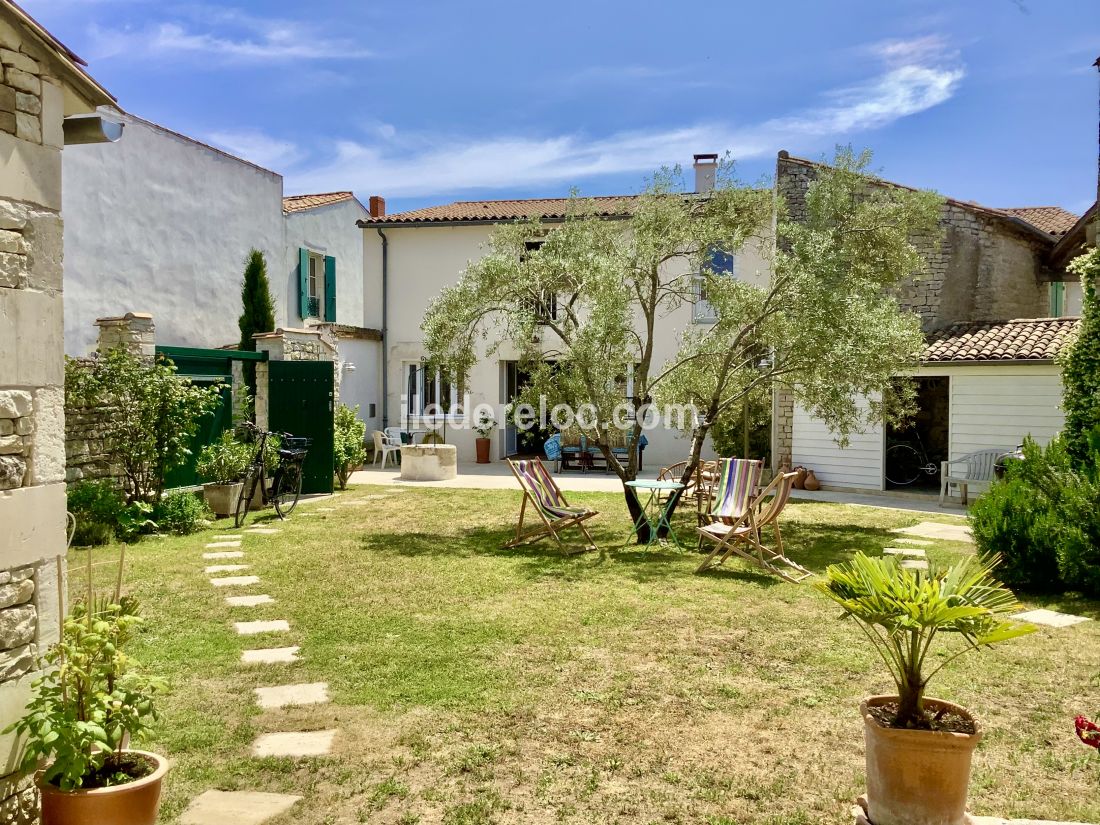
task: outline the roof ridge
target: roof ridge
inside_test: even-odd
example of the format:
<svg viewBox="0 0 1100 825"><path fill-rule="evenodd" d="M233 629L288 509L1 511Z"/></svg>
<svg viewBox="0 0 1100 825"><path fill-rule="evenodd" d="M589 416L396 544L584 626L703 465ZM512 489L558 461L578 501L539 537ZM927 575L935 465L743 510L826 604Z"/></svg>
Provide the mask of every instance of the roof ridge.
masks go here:
<svg viewBox="0 0 1100 825"><path fill-rule="evenodd" d="M469 204L500 203L527 203L541 201L566 201L573 200L572 196L546 196L542 197L462 200L453 201L448 205ZM601 200L631 198L641 197L637 194L628 194L624 195L578 195L576 199L583 200ZM418 208L406 211L420 211ZM437 207L421 207L425 208L439 208Z"/></svg>
<svg viewBox="0 0 1100 825"><path fill-rule="evenodd" d="M344 195L353 196L354 193L350 190L334 190L336 191L297 194L293 195L284 195L284 200L288 199L310 197L322 197L332 195Z"/></svg>

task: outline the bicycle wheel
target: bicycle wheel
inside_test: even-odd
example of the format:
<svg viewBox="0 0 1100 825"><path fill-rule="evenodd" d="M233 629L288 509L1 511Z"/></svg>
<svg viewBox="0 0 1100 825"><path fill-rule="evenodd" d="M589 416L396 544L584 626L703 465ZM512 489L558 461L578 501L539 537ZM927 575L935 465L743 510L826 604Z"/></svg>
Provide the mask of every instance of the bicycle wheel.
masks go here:
<svg viewBox="0 0 1100 825"><path fill-rule="evenodd" d="M291 463L280 468L275 479L273 489L273 496L275 509L280 518L284 519L292 512L298 501L301 492L302 480L301 466L296 463Z"/></svg>
<svg viewBox="0 0 1100 825"><path fill-rule="evenodd" d="M885 477L888 483L898 486L906 486L912 484L919 478L922 471L922 463L920 454L913 447L903 444L898 444L887 449L885 455Z"/></svg>
<svg viewBox="0 0 1100 825"><path fill-rule="evenodd" d="M236 528L240 528L247 517L250 502L251 502L256 491L256 486L259 481L259 477L253 468L248 469L243 479L243 487L235 509L234 523Z"/></svg>

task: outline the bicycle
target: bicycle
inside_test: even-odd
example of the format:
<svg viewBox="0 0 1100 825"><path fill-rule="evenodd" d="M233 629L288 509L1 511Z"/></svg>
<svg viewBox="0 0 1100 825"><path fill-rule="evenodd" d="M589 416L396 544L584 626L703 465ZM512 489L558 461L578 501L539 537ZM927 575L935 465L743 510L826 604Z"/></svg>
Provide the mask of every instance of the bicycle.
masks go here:
<svg viewBox="0 0 1100 825"><path fill-rule="evenodd" d="M235 527L240 528L244 522L259 485L262 504L273 503L276 513L282 521L292 512L300 497L302 482L302 467L313 439L296 437L288 433L266 431L247 421L244 426L258 436L257 450L243 477L243 487L235 512ZM279 438L278 461L269 493L267 485L264 456L268 438L273 436Z"/></svg>
<svg viewBox="0 0 1100 825"><path fill-rule="evenodd" d="M908 441L896 442L885 451L885 468L884 473L886 481L896 486L908 486L917 481L923 473L930 477L939 473L939 468L935 462L931 461L917 431L913 430L913 435L919 450Z"/></svg>

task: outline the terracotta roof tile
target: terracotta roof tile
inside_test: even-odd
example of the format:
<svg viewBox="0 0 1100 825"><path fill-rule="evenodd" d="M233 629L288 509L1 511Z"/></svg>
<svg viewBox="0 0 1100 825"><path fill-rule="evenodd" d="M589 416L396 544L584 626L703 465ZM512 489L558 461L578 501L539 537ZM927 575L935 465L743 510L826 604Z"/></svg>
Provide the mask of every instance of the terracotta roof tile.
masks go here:
<svg viewBox="0 0 1100 825"><path fill-rule="evenodd" d="M366 224L391 223L424 223L464 221L509 221L536 218L548 220L563 219L567 213L572 199L566 198L538 198L538 199L463 201L367 219L362 222ZM595 204L595 214L604 217L617 217L629 215L631 202L638 196L604 196L582 199Z"/></svg>
<svg viewBox="0 0 1100 825"><path fill-rule="evenodd" d="M921 360L926 363L955 362L1045 361L1053 359L1062 348L1067 345L1076 333L1081 319L1074 317L981 322L977 321L958 322L929 334Z"/></svg>
<svg viewBox="0 0 1100 825"><path fill-rule="evenodd" d="M1080 217L1060 207L1054 206L1040 207L1001 208L1001 211L1019 218L1031 224L1041 230L1055 237L1060 237L1073 228Z"/></svg>
<svg viewBox="0 0 1100 825"><path fill-rule="evenodd" d="M283 198L283 211L287 213L301 211L356 198L351 191L336 192L288 196Z"/></svg>

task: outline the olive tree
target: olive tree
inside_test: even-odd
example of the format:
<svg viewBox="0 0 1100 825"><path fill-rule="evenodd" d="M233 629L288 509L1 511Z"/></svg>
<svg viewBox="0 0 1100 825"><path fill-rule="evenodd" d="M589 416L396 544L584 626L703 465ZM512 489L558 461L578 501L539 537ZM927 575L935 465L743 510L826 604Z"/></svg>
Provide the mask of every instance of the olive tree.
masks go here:
<svg viewBox="0 0 1100 825"><path fill-rule="evenodd" d="M771 190L737 184L728 161L723 164L713 193L685 194L678 169L657 173L640 196L623 201L619 220L596 214L593 203L575 196L562 223L519 222L497 226L483 255L429 305L423 324L430 362L459 381L475 362L507 344L517 350L531 377L519 400L592 410L582 429L622 481L629 513L637 522L642 506L627 482L638 477L638 450L629 450L621 461L613 451L609 430L624 400L624 375L631 372L634 386L626 428L630 444L637 444L649 416L675 403L695 409L684 424L692 439L683 481L692 477L706 438L716 421L761 387L788 386L799 402L831 427L840 443L874 419L901 414L904 407L896 378L910 370L923 343L917 317L900 309L891 289L923 267L911 237L935 233L940 201L934 194L878 184L867 171L871 155L840 150L832 166L822 168L806 194L806 220L793 222ZM762 285L728 275L714 262L751 244L764 256L772 274ZM715 323L677 325L669 318L702 295L714 309ZM675 336L676 355L664 362L655 357L657 341ZM546 312L553 296L557 313Z"/></svg>

